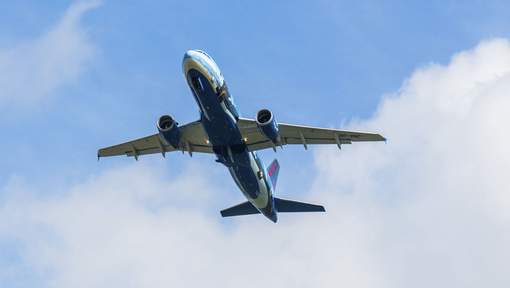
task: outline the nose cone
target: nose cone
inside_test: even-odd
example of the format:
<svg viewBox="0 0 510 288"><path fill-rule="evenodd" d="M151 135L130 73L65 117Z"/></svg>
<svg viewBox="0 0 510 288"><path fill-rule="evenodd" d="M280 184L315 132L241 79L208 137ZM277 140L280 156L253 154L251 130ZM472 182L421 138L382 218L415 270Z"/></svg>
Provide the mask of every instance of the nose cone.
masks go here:
<svg viewBox="0 0 510 288"><path fill-rule="evenodd" d="M184 57L182 60L182 73L183 71L185 76L191 68L199 71L203 74L209 74L208 70L210 70L209 56L204 52L200 50L189 50L184 53Z"/></svg>
<svg viewBox="0 0 510 288"><path fill-rule="evenodd" d="M212 87L218 87L222 86L224 81L221 73L217 65L214 61L208 54L203 51L199 50L189 50L184 54L182 66L185 77L191 69L195 69L207 78L211 83Z"/></svg>
<svg viewBox="0 0 510 288"><path fill-rule="evenodd" d="M183 58L183 62L187 61L187 59L191 58L191 50L187 50L189 51L186 51Z"/></svg>
<svg viewBox="0 0 510 288"><path fill-rule="evenodd" d="M184 55L182 65L183 71L186 75L186 72L191 68L189 67L197 66L199 62L198 59L197 52L194 50L188 50Z"/></svg>
<svg viewBox="0 0 510 288"><path fill-rule="evenodd" d="M184 54L183 61L183 66L187 64L203 65L212 60L209 55L208 55L204 52L200 50L189 50Z"/></svg>
<svg viewBox="0 0 510 288"><path fill-rule="evenodd" d="M204 56L209 57L204 51L196 49L192 49L185 52L184 58L189 57L195 57Z"/></svg>

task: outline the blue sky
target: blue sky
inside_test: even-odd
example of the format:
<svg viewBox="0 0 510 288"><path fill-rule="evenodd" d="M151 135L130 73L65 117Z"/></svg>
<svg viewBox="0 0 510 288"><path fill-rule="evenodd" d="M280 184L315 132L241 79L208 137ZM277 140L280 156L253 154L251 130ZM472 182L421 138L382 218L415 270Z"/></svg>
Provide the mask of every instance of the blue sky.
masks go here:
<svg viewBox="0 0 510 288"><path fill-rule="evenodd" d="M361 1L354 3L343 3L335 1L289 2L260 1L248 3L173 2L157 1L149 3L107 1L100 7L83 15L82 25L97 53L74 83L54 90L49 101L40 102L28 108L3 108L4 135L18 135L0 143L6 152L0 171L0 181L5 182L11 173L29 176L43 182L53 178L77 178L127 159L107 160L98 167L93 156L98 147L154 132L155 119L166 112L172 114L182 123L194 120L197 116L197 109L182 76L181 63L183 52L191 48L205 49L216 59L225 75L243 115L251 116L264 106L272 109L281 121L330 126L339 126L352 118L366 118L374 112L382 95L397 89L414 68L430 62L445 62L453 52L475 45L480 39L508 35L509 19L503 1L479 1L468 4L455 1L431 1L420 3ZM4 2L0 10L0 47L8 48L42 34L54 25L72 2L68 1L55 1L51 4L34 1ZM310 165L310 154L300 153L282 153L283 166L296 166L301 160ZM180 157L172 157L171 161L181 161ZM37 172L50 170L51 174Z"/></svg>
<svg viewBox="0 0 510 288"><path fill-rule="evenodd" d="M79 38L69 47L84 49L70 52L54 38L45 50L60 49L70 54L60 64L57 83L36 98L22 94L34 93L45 70L31 78L19 75L38 69L30 65L40 63L31 46L57 27L75 1L5 1L0 3L0 67L5 83L21 81L20 95L14 89L14 100L5 92L0 94L0 120L2 129L0 179L0 201L8 202L12 186L20 182L39 197L49 199L68 194L71 187L132 164L133 160L123 157L96 161L97 148L154 133L156 119L163 114L171 114L181 123L197 120L198 110L181 72L182 56L187 49L204 49L216 60L244 117L253 117L260 108L271 108L279 121L339 128L362 122L361 127L385 133L384 127L371 126L370 122L386 95L400 93L415 71L436 63L447 66L455 53L476 47L481 40L510 37L510 7L506 1L430 1L420 2L398 1L357 1L353 3L338 1L257 1L245 2L181 1L105 1L96 7L79 13L69 33ZM173 154L164 160L157 156L142 157L140 167L154 167L166 171L162 176L176 179L194 169L203 172L219 195L210 206L199 204L210 216L242 198L224 168L207 155L197 155L190 159L187 155ZM275 155L272 151L261 153L267 163L277 156L282 166L278 187L283 195L309 195L321 177L319 148L306 152L300 147L290 147ZM0 239L0 263L16 263L24 258L10 235ZM23 269L18 269L6 280L14 287L23 287ZM17 63L23 63L28 69L18 71ZM50 65L54 59L41 54ZM61 51L51 56L58 58Z"/></svg>
<svg viewBox="0 0 510 288"><path fill-rule="evenodd" d="M188 49L197 48L206 50L216 59L227 78L233 94L244 116L252 116L263 107L271 108L281 121L330 126L338 126L352 118L366 118L374 112L382 95L397 89L414 68L430 62L445 62L453 52L475 45L480 39L508 35L509 19L503 2L475 2L469 5L456 2L432 1L425 3L380 3L376 1L360 1L353 4L334 1L276 3L269 1L217 5L209 2L155 2L147 3L107 1L100 7L85 14L82 21L88 37L98 51L76 82L54 90L51 99L27 108L3 109L4 135L20 135L1 144L4 151L11 151L5 155L0 180L5 181L10 173L28 174L42 181L49 175L34 172L50 169L54 171L50 177L79 177L111 164L103 163L98 167L94 158L96 148L153 132L155 119L166 112L172 114L182 123L194 120L197 116L197 110L181 73L182 54ZM72 2L68 1L55 1L51 4L34 1L1 4L0 47L7 48L43 33L54 25ZM293 153L284 164L295 166L291 159L310 161L306 153Z"/></svg>

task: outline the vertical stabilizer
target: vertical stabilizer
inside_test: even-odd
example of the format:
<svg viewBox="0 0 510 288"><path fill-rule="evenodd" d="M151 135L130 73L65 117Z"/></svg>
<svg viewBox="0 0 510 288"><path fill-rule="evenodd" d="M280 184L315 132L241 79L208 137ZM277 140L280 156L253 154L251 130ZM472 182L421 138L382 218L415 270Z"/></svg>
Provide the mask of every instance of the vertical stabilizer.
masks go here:
<svg viewBox="0 0 510 288"><path fill-rule="evenodd" d="M276 158L269 166L267 169L269 177L270 177L272 184L273 188L276 188L276 185L279 171L280 167L278 162Z"/></svg>

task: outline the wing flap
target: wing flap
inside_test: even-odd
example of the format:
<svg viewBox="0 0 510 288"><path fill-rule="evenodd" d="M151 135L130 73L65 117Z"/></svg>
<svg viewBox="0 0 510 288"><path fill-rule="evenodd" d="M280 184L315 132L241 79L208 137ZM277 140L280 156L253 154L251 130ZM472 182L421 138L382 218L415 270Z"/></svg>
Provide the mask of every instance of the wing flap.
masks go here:
<svg viewBox="0 0 510 288"><path fill-rule="evenodd" d="M341 130L289 124L282 123L278 125L280 133L282 145L298 144L302 145L313 144L334 144L338 145L349 144L353 142L374 141L385 141L386 139L379 134L373 133L362 132ZM247 139L247 144L250 150L254 151L273 147L273 143L259 130L254 119L240 118L238 123L244 138Z"/></svg>
<svg viewBox="0 0 510 288"><path fill-rule="evenodd" d="M179 150L192 152L213 153L212 146L208 145L206 141L207 137L200 122L196 121L182 126L180 127L182 136L178 149L176 149L169 145L165 145L160 139L159 134L155 134L134 140L104 148L98 150L98 157L103 157L124 155L137 157L141 155L169 152Z"/></svg>
<svg viewBox="0 0 510 288"><path fill-rule="evenodd" d="M292 141L298 141L302 143L301 139L302 137L309 141L310 144L336 144L336 139L347 143L344 144L350 144L350 142L373 141L385 141L386 139L379 134L364 132L350 131L334 129L320 128L308 126L295 125L282 123L278 125L282 136ZM325 143L326 140L333 141L333 143Z"/></svg>
<svg viewBox="0 0 510 288"><path fill-rule="evenodd" d="M99 148L98 155L100 157L116 156L119 155L134 156L135 154L140 155L155 153L162 153L160 146L158 133L153 135L149 136L138 139L120 144L100 149ZM163 146L165 152L170 152L174 147L168 146Z"/></svg>

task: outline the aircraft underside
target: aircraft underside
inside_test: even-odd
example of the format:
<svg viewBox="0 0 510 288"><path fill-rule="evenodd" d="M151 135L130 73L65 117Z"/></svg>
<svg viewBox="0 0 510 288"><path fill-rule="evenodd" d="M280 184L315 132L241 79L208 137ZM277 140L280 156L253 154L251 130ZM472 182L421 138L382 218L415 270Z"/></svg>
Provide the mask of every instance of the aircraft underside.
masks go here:
<svg viewBox="0 0 510 288"><path fill-rule="evenodd" d="M279 164L275 159L266 170L255 151L270 148L276 151L276 147L291 144L303 145L305 149L311 144L336 144L339 148L344 144L350 144L356 141L385 141L385 138L377 134L277 123L271 111L267 109L260 109L255 120L240 117L220 70L210 56L199 50L190 50L185 55L183 62L183 69L186 79L200 110L200 120L181 126L169 115L161 116L157 123L159 133L132 141L100 149L97 157L121 155L133 156L137 161L140 155L160 153L164 156L168 152L181 150L190 153L210 153L216 155L216 161L227 167L237 185L248 201L221 211L223 217L246 215L261 213L273 222L277 222L277 212L325 212L323 206L282 199L273 196L279 171Z"/></svg>

